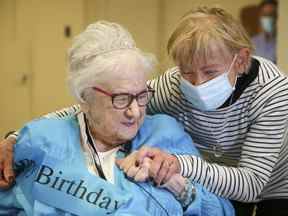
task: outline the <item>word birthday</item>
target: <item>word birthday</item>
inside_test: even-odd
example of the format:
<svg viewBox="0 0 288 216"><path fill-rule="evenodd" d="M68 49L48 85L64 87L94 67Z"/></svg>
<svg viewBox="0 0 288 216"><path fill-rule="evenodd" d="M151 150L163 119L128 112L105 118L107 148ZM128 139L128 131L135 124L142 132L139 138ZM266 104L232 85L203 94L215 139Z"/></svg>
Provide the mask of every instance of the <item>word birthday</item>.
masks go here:
<svg viewBox="0 0 288 216"><path fill-rule="evenodd" d="M100 208L108 210L109 208L113 211L117 210L119 207L119 201L115 200L109 196L105 196L105 189L100 187L98 191L89 191L87 186L84 180L78 180L78 181L61 178L62 172L63 171L59 171L59 177L50 166L42 165L40 170L35 180L38 183L47 186L53 190L57 190L66 194L74 197L81 200ZM108 214L112 213L112 212L108 212Z"/></svg>

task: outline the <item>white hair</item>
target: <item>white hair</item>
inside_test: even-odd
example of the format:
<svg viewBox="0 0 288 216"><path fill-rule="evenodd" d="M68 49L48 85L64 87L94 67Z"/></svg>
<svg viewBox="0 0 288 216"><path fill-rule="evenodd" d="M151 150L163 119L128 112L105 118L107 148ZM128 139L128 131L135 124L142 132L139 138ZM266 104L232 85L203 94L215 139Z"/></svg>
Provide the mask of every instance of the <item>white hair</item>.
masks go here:
<svg viewBox="0 0 288 216"><path fill-rule="evenodd" d="M100 21L88 26L85 31L76 36L70 49L68 55L68 62L69 66L68 71L68 83L71 93L78 101L83 102L82 95L84 90L98 83L109 80L115 76L115 73L122 71L117 70L117 66L122 63L128 66L131 64L142 64L147 72L151 72L154 66L155 60L154 56L143 52L137 48L135 42L130 33L119 24L105 21Z"/></svg>

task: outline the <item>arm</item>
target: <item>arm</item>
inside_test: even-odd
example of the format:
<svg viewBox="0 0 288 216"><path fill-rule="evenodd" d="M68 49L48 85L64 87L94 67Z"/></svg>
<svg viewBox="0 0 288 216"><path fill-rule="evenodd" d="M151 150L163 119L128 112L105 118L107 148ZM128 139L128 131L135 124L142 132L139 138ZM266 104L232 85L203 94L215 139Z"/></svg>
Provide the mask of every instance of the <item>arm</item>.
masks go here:
<svg viewBox="0 0 288 216"><path fill-rule="evenodd" d="M13 146L16 142L18 136L18 132L16 132L11 134L5 139L0 142L0 188L8 188L13 182L15 177L13 171L12 167L13 155ZM43 116L45 118L67 118L76 114L80 110L80 106L78 105L73 105L73 106L65 108L61 110L50 113Z"/></svg>
<svg viewBox="0 0 288 216"><path fill-rule="evenodd" d="M14 178L14 173L12 168L13 160L13 147L16 142L15 138L11 137L8 137L0 142L0 188L4 189L9 187L13 183L15 176Z"/></svg>
<svg viewBox="0 0 288 216"><path fill-rule="evenodd" d="M27 205L27 201L24 197L22 193L22 191L18 186L16 182L13 186L8 189L0 189L0 215L17 215L23 213L24 209ZM24 134L19 135L18 140L20 143L16 145L13 144L11 147L11 155L14 151L16 158L20 155L22 155L23 151L22 152L21 147L19 150L19 144L25 148L30 139L28 133L24 133ZM14 164L14 161L11 161L11 164Z"/></svg>
<svg viewBox="0 0 288 216"><path fill-rule="evenodd" d="M206 187L210 191L227 198L242 201L249 202L257 200L263 189L269 180L276 163L279 159L279 154L284 144L285 135L284 131L287 126L288 106L287 102L288 98L287 82L283 78L281 82L274 80L280 84L275 87L270 95L266 95L270 86L266 86L263 90L259 92L262 96L255 95L255 98L267 97L266 101L257 100L252 104L250 120L251 124L242 147L242 152L238 167L230 167L209 163L201 158L189 155L177 156L181 165L181 172L183 176L189 177Z"/></svg>
<svg viewBox="0 0 288 216"><path fill-rule="evenodd" d="M130 167L126 167L127 164L134 166L137 160L137 154L142 154L150 158L155 162L156 158L159 158L152 155L156 152L160 154L164 154L168 157L163 160L153 164L159 167L163 167L166 161L175 160L171 158L175 158L176 162L177 160L174 156L169 154L177 154L181 155L185 153L199 157L199 153L195 147L190 137L184 130L182 126L174 119L168 116L168 119L155 119L158 123L156 127L149 122L150 127L149 128L151 131L140 130L146 133L140 133L141 138L140 143L146 143L145 147L137 146L139 149L138 153L134 154L136 157L131 157L132 162L124 160L120 162L120 167L127 171L129 177ZM203 208L207 209L211 209L215 208L222 212L228 211L229 212L233 212L233 208L231 205L227 204L228 200L223 200L215 195L207 191L200 184L195 184L193 180L190 178L188 182L195 186L196 190L197 203L193 201L192 204L194 203L193 208L194 214L198 205L198 210ZM187 205L186 200L178 200L185 203L181 204ZM170 167L168 165L168 169L164 174L166 175L169 171ZM159 173L155 173L154 177L159 176ZM145 140L145 134L149 136ZM179 181L175 184L182 184ZM177 191L177 190L170 190L173 192ZM145 128L145 124L141 129ZM137 161L139 162L141 167L141 161ZM145 158L144 156L143 163L144 163ZM152 149L152 152L148 151ZM149 152L153 154L149 155ZM182 191L181 188L178 191ZM193 195L190 192L189 195ZM165 150L167 152L162 152ZM135 176L131 176L132 178ZM199 215L198 213L195 215ZM162 149L163 151L159 150Z"/></svg>
<svg viewBox="0 0 288 216"><path fill-rule="evenodd" d="M183 176L188 177L199 183L205 187L210 191L226 198L247 202L255 201L269 180L273 169L278 159L279 161L279 154L282 148L284 137L284 131L287 126L288 108L288 85L287 78L280 77L274 79L265 86L261 85L261 89L254 95L254 99L249 106L247 124L245 135L245 139L241 145L242 147L241 157L237 167L222 166L217 164L209 163L198 156L186 154L184 155L177 154L178 161L181 166L181 170L175 170L176 173L180 171ZM161 161L169 161L170 156L162 152L152 150L143 154L144 156L148 154L154 158L158 158L156 164L150 172L158 184L159 184L164 177L158 174L159 172ZM161 173L168 173L167 168Z"/></svg>

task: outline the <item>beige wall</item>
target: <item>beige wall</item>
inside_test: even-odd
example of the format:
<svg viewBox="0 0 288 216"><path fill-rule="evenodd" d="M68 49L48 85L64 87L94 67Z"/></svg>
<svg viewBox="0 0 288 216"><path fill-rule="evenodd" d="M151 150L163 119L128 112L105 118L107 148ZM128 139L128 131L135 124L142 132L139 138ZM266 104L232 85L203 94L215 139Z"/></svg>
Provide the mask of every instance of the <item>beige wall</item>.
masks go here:
<svg viewBox="0 0 288 216"><path fill-rule="evenodd" d="M128 28L135 38L140 48L156 54L160 63L155 75L161 73L171 64L166 55L165 45L172 30L179 17L192 8L199 5L220 5L232 13L235 17L239 17L240 9L245 6L258 4L260 0L240 0L236 1L226 0L110 0L51 0L47 1L31 0L0 0L0 58L3 63L0 67L1 84L0 95L0 136L7 130L20 127L25 121L62 107L68 106L73 103L73 99L69 96L66 86L66 51L71 42L71 38L82 30L89 23L102 19L118 22ZM281 4L279 30L282 28L286 30L279 34L279 43L281 47L279 51L279 64L287 67L283 57L286 50L284 40L288 35L283 15L287 9L287 0L281 0ZM71 37L64 37L64 26L71 26Z"/></svg>
<svg viewBox="0 0 288 216"><path fill-rule="evenodd" d="M286 0L279 0L279 8L278 27L278 33L277 38L278 42L277 46L278 52L277 51L278 60L278 64L281 69L288 75L288 28L288 18L287 14L288 8L288 1Z"/></svg>
<svg viewBox="0 0 288 216"><path fill-rule="evenodd" d="M240 9L248 5L257 5L260 0L242 0L238 1L224 0L148 0L142 1L138 0L86 0L86 20L88 24L96 20L105 19L121 23L123 25L132 33L139 47L147 51L155 53L159 61L159 65L156 75L162 72L170 66L171 64L166 54L166 44L169 36L172 31L174 26L177 21L185 12L194 7L202 5L216 6L220 6L231 12L235 17L239 17L240 13Z"/></svg>

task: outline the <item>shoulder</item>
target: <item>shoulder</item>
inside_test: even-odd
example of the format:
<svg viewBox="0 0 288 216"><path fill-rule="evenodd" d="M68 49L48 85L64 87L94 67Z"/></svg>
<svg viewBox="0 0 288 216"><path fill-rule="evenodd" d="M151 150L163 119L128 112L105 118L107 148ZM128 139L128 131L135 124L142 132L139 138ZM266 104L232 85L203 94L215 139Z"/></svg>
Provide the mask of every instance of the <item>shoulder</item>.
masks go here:
<svg viewBox="0 0 288 216"><path fill-rule="evenodd" d="M76 126L75 125L77 121L75 117L69 117L71 118L63 119L52 119L42 118L34 120L24 125L23 129L25 128L35 134L44 132L46 133L50 132L61 133L66 130L74 126Z"/></svg>
<svg viewBox="0 0 288 216"><path fill-rule="evenodd" d="M152 116L147 116L143 124L134 140L133 139L132 145L134 149L137 149L143 145L143 144L148 146L160 148L171 153L183 154L184 153L198 154L196 149L191 138L184 130L183 126L179 123L174 118L164 114L157 114Z"/></svg>
<svg viewBox="0 0 288 216"><path fill-rule="evenodd" d="M157 114L153 115L147 115L143 124L142 128L144 129L148 128L151 130L156 131L160 131L164 132L162 130L168 131L172 131L174 132L179 130L183 131L184 130L182 126L178 123L176 119L168 115L164 114Z"/></svg>
<svg viewBox="0 0 288 216"><path fill-rule="evenodd" d="M75 117L72 117L68 119L49 119L43 118L27 123L21 130L19 136L16 143L20 145L18 146L23 146L36 148L40 148L43 150L50 150L54 149L57 150L66 149L68 145L65 145L79 136L79 129L78 123ZM61 145L57 145L57 143L61 143Z"/></svg>
<svg viewBox="0 0 288 216"><path fill-rule="evenodd" d="M266 108L266 107L268 111L273 108L274 112L278 110L275 108L282 109L287 109L288 107L287 100L288 102L288 79L277 67L273 62L264 58L260 57L254 57L259 63L259 67L258 74L256 80L249 86L251 87L247 92L251 92L253 108L252 110L259 114L263 110L258 107Z"/></svg>
<svg viewBox="0 0 288 216"><path fill-rule="evenodd" d="M157 142L161 142L165 141L167 145L175 140L179 137L183 136L185 133L183 128L174 118L169 116L165 114L156 114L154 115L147 115L145 118L144 122L139 130L137 134L136 140L141 144L150 142L150 144L153 140L153 145L157 145Z"/></svg>
<svg viewBox="0 0 288 216"><path fill-rule="evenodd" d="M276 80L287 80L287 78L285 74L281 72L279 68L271 61L262 57L256 56L252 57L257 60L259 62L258 77L258 81L259 85L263 86L272 82Z"/></svg>
<svg viewBox="0 0 288 216"><path fill-rule="evenodd" d="M175 66L177 67L173 67L167 70L164 74L164 76L169 77L169 78L171 81L175 81L179 83L180 79L181 79L181 75L179 67Z"/></svg>
<svg viewBox="0 0 288 216"><path fill-rule="evenodd" d="M153 84L158 83L168 85L174 85L172 84L178 85L180 81L181 75L180 76L180 71L178 67L172 67L174 68L170 68L164 72L164 73L152 80L151 80L147 82Z"/></svg>

